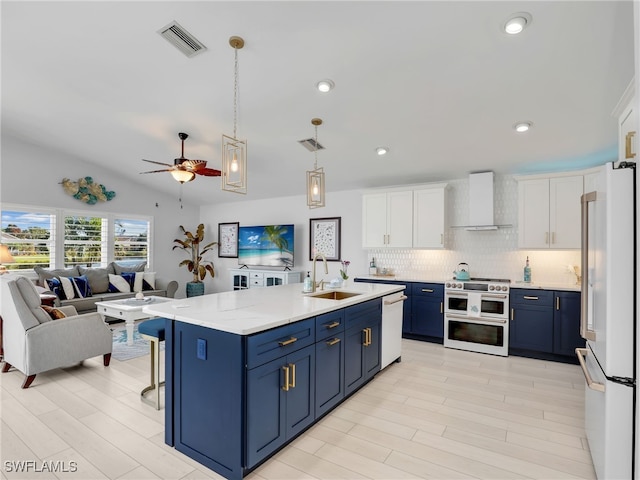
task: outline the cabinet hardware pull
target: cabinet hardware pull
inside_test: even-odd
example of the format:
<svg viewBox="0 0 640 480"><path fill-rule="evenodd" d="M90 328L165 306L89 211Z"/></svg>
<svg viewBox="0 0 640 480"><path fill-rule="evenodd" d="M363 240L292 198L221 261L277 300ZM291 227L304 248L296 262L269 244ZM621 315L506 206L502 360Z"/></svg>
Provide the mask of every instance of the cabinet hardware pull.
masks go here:
<svg viewBox="0 0 640 480"><path fill-rule="evenodd" d="M440 302L440 312L442 315L443 311L443 302Z"/></svg>
<svg viewBox="0 0 640 480"><path fill-rule="evenodd" d="M556 297L556 310L560 311L560 297Z"/></svg>
<svg viewBox="0 0 640 480"><path fill-rule="evenodd" d="M423 289L420 291L427 293L432 293L435 291L432 289Z"/></svg>
<svg viewBox="0 0 640 480"><path fill-rule="evenodd" d="M635 131L631 131L626 134L625 139L625 159L628 159L635 158L636 154L635 152L632 152L632 140L636 133Z"/></svg>
<svg viewBox="0 0 640 480"><path fill-rule="evenodd" d="M523 296L523 299L528 300L537 300L540 298L537 296L525 296L527 295Z"/></svg>
<svg viewBox="0 0 640 480"><path fill-rule="evenodd" d="M290 364L290 365L292 372L292 376L291 374L292 380L292 381L290 385L291 388L295 388L296 378L296 365L294 364Z"/></svg>
<svg viewBox="0 0 640 480"><path fill-rule="evenodd" d="M324 326L328 329L331 329L336 327L340 325L340 322L333 322L329 324L327 324Z"/></svg>
<svg viewBox="0 0 640 480"><path fill-rule="evenodd" d="M284 341L280 341L278 342L280 347L283 347L291 344L297 341L297 339L296 337L292 337L288 340Z"/></svg>
<svg viewBox="0 0 640 480"><path fill-rule="evenodd" d="M588 350L585 348L576 348L575 350L582 370L588 387L593 390L601 392L605 392L605 385L597 382L593 381L587 369L584 358L588 354Z"/></svg>
<svg viewBox="0 0 640 480"><path fill-rule="evenodd" d="M372 343L372 332L371 328L367 328L368 334L368 345L366 346L370 346Z"/></svg>
<svg viewBox="0 0 640 480"><path fill-rule="evenodd" d="M283 366L282 368L284 372L284 384L282 388L284 392L289 390L290 375L289 372L289 367L287 366Z"/></svg>
<svg viewBox="0 0 640 480"><path fill-rule="evenodd" d="M545 244L548 244L549 242L549 232L545 232Z"/></svg>
<svg viewBox="0 0 640 480"><path fill-rule="evenodd" d="M511 308L511 316L510 320L513 321L514 319L514 308Z"/></svg>
<svg viewBox="0 0 640 480"><path fill-rule="evenodd" d="M399 302L403 302L404 300L408 299L408 297L404 295L402 295L396 299L391 301L388 300L383 303L386 305L392 305Z"/></svg>
<svg viewBox="0 0 640 480"><path fill-rule="evenodd" d="M341 341L340 338L335 338L333 339L326 342L326 343L328 346L332 346L340 342Z"/></svg>

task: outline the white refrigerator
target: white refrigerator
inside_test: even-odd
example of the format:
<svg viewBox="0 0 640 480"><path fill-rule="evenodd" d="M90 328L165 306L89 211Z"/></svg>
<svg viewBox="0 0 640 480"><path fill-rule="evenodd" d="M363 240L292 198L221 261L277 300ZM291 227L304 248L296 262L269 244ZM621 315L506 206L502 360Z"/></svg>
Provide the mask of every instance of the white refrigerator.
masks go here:
<svg viewBox="0 0 640 480"><path fill-rule="evenodd" d="M582 198L582 286L581 335L586 341L585 348L576 350L585 378L585 428L598 480L631 479L637 475L634 464L635 432L636 325L635 272L636 256L635 197L635 164L625 162L616 167L611 163L605 165L597 175L595 189L584 194Z"/></svg>

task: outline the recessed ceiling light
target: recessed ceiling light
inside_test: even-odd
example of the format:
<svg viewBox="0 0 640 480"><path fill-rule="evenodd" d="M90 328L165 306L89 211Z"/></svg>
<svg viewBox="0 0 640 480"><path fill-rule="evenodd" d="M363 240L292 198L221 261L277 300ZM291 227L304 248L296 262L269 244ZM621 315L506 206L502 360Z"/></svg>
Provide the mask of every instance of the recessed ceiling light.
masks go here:
<svg viewBox="0 0 640 480"><path fill-rule="evenodd" d="M335 87L335 83L331 80L329 79L325 79L320 81L316 84L317 89L322 93L326 93L330 91Z"/></svg>
<svg viewBox="0 0 640 480"><path fill-rule="evenodd" d="M528 131L532 126L532 122L519 122L514 125L514 129L519 133L523 133Z"/></svg>
<svg viewBox="0 0 640 480"><path fill-rule="evenodd" d="M532 18L530 14L525 12L519 12L511 15L504 24L503 27L505 33L512 35L519 34L527 27L531 24Z"/></svg>
<svg viewBox="0 0 640 480"><path fill-rule="evenodd" d="M375 149L377 155L382 156L388 153L389 149L388 147L380 146Z"/></svg>

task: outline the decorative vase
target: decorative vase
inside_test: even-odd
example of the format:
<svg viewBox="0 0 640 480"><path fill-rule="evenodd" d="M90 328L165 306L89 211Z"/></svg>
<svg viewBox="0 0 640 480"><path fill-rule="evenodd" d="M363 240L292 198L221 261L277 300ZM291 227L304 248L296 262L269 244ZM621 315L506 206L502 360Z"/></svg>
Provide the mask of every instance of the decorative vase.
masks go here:
<svg viewBox="0 0 640 480"><path fill-rule="evenodd" d="M203 282L188 282L186 285L186 293L187 297L191 297L204 295L205 287Z"/></svg>

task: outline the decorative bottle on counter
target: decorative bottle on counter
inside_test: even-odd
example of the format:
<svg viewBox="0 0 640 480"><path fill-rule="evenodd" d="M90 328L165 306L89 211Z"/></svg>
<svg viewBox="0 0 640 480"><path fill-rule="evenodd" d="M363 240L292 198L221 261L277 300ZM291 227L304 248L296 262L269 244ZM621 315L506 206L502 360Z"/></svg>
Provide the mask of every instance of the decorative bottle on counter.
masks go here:
<svg viewBox="0 0 640 480"><path fill-rule="evenodd" d="M524 282L530 283L531 281L531 269L528 256L527 255L526 262L524 269Z"/></svg>
<svg viewBox="0 0 640 480"><path fill-rule="evenodd" d="M303 287L303 292L307 293L311 293L313 290L313 283L311 278L309 272L307 272L307 275L304 280Z"/></svg>
<svg viewBox="0 0 640 480"><path fill-rule="evenodd" d="M370 275L374 275L377 274L377 269L375 261L375 257L372 257L372 259L370 263L369 272Z"/></svg>

